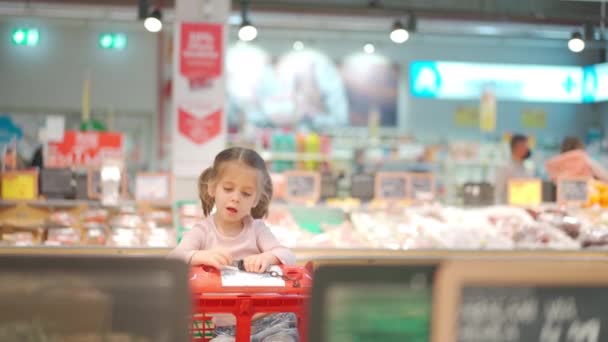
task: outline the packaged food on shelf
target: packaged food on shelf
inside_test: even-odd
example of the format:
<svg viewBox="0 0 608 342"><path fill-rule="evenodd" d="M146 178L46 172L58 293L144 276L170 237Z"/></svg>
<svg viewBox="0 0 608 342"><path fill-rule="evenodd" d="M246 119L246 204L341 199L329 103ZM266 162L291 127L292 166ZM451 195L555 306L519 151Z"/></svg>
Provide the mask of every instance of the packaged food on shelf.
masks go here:
<svg viewBox="0 0 608 342"><path fill-rule="evenodd" d="M127 227L111 227L107 245L113 247L138 247L142 246L142 233L140 229Z"/></svg>
<svg viewBox="0 0 608 342"><path fill-rule="evenodd" d="M15 232L11 233L2 234L2 239L1 243L5 246L18 247L30 247L38 244L39 243L36 238L35 234L32 232Z"/></svg>
<svg viewBox="0 0 608 342"><path fill-rule="evenodd" d="M82 215L82 220L85 222L99 222L103 223L107 222L108 218L109 218L109 214L108 210L100 208L96 208L98 209L89 209L83 212Z"/></svg>
<svg viewBox="0 0 608 342"><path fill-rule="evenodd" d="M45 240L44 245L49 246L75 246L80 244L81 235L79 229L74 227L50 227L48 229L46 241Z"/></svg>
<svg viewBox="0 0 608 342"><path fill-rule="evenodd" d="M176 246L176 233L174 228L170 226L158 226L153 222L148 222L144 240L144 245L148 247L155 247L160 248L165 247L167 248Z"/></svg>
<svg viewBox="0 0 608 342"><path fill-rule="evenodd" d="M128 228L141 229L144 224L143 218L141 216L134 214L120 214L115 216L110 220L109 225L114 228L115 227L124 227Z"/></svg>
<svg viewBox="0 0 608 342"><path fill-rule="evenodd" d="M83 225L83 234L82 243L87 246L105 246L107 239L107 227L103 224L96 222L88 222Z"/></svg>
<svg viewBox="0 0 608 342"><path fill-rule="evenodd" d="M149 212L145 214L144 219L147 222L154 222L161 225L171 225L173 220L173 218L170 212L162 210L155 210Z"/></svg>
<svg viewBox="0 0 608 342"><path fill-rule="evenodd" d="M47 225L64 227L73 226L77 225L78 221L77 217L70 213L65 211L59 211L55 212L52 212L49 216L47 221Z"/></svg>

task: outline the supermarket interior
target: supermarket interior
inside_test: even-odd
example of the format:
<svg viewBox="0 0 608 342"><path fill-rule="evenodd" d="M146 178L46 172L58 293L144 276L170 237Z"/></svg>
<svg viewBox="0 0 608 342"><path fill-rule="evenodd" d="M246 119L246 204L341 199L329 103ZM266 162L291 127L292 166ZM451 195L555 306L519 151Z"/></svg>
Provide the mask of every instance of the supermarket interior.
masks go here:
<svg viewBox="0 0 608 342"><path fill-rule="evenodd" d="M587 342L608 341L608 80L606 0L103 0L0 0L0 341L280 341Z"/></svg>

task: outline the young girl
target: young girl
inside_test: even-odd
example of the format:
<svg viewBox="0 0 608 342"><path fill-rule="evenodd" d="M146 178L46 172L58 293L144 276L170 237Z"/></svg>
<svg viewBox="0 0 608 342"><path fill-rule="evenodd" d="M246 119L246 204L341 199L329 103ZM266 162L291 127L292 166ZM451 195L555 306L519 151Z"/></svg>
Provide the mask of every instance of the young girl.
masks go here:
<svg viewBox="0 0 608 342"><path fill-rule="evenodd" d="M205 265L217 268L232 264L236 260L242 260L246 271L260 273L265 272L270 265L295 264L295 257L289 249L281 245L261 219L267 215L273 189L271 179L266 168L264 160L253 150L242 148L229 148L216 155L213 166L207 169L200 175L198 183L199 194L206 219L196 225L184 235L179 245L172 251L170 256L182 259L192 265ZM298 342L295 314L272 314L255 319L252 326L252 341L261 342ZM235 319L229 315L215 315L216 335L214 342L235 341ZM211 215L214 205L217 211Z"/></svg>

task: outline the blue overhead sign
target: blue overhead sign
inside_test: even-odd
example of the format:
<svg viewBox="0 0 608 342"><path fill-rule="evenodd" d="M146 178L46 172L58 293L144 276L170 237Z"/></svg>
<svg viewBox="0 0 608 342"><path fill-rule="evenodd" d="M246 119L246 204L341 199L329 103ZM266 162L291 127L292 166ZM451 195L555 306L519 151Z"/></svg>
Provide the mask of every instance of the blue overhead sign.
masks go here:
<svg viewBox="0 0 608 342"><path fill-rule="evenodd" d="M603 64L599 64L587 66L583 68L583 102L588 103L608 101L608 63Z"/></svg>
<svg viewBox="0 0 608 342"><path fill-rule="evenodd" d="M411 63L410 70L410 90L413 96L426 98L449 99L478 99L485 90L492 89L499 100L510 100L528 102L543 102L580 103L583 91L583 68L575 66L515 65L511 64L488 64L434 61L416 61Z"/></svg>

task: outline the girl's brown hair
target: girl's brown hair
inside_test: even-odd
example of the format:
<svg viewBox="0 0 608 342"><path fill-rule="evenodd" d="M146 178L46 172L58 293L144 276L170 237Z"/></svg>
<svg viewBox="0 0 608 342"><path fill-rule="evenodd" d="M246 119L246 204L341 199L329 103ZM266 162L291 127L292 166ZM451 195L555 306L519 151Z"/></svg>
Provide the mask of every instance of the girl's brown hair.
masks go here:
<svg viewBox="0 0 608 342"><path fill-rule="evenodd" d="M271 178L267 170L265 162L259 154L253 150L245 148L234 147L223 150L215 157L213 165L202 172L199 178L198 183L199 197L201 201L204 214L206 217L211 213L215 201L213 197L209 195L209 187L217 180L220 175L221 169L225 163L235 161L240 162L259 171L261 175L260 186L258 192L258 204L251 211L251 216L256 219L267 217L269 207L273 192L273 188Z"/></svg>
<svg viewBox="0 0 608 342"><path fill-rule="evenodd" d="M564 139L561 146L561 153L563 153L575 150L584 149L584 145L581 139L577 137L569 136Z"/></svg>

